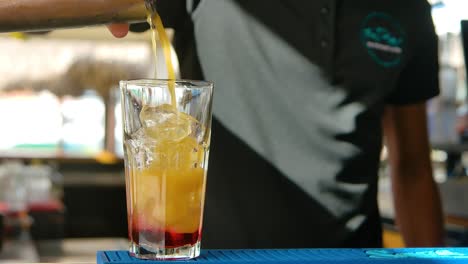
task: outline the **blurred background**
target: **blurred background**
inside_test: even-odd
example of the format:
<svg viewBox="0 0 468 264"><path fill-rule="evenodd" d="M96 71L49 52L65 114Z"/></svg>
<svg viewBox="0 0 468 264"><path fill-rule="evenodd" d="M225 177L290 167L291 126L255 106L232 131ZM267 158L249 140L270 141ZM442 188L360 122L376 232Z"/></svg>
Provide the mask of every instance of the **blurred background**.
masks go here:
<svg viewBox="0 0 468 264"><path fill-rule="evenodd" d="M149 33L131 33L123 40L117 41L104 26L91 28L63 30L39 34L24 34L20 33L0 34L0 107L2 128L0 134L0 262L10 263L14 261L39 262L94 261L97 247L127 249L127 234L121 116L118 85L120 80L154 78L154 66L158 67L159 78L165 78L167 73L162 56L155 66ZM167 30L170 37L173 31Z"/></svg>
<svg viewBox="0 0 468 264"><path fill-rule="evenodd" d="M118 84L119 80L154 77L154 66L149 33L132 33L125 39L116 41L103 26L81 29L63 30L40 34L0 34L0 124L0 263L21 262L49 262L94 261L96 249L127 249L127 233L121 123ZM449 246L468 246L468 117L466 65L468 48L468 2L463 0L433 0L433 16L440 42L439 46L441 95L428 103L429 130L432 147L432 157L435 177L440 186L446 218L446 238ZM404 246L395 228L385 148L382 153L379 202L385 227L384 242L387 247ZM166 73L162 60L157 63L162 78Z"/></svg>

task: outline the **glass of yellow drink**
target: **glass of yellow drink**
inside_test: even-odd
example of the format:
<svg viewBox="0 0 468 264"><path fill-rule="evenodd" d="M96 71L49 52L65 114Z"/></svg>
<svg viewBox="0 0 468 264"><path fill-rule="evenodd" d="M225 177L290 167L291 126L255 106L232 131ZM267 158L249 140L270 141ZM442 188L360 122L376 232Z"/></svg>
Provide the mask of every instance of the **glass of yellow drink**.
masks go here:
<svg viewBox="0 0 468 264"><path fill-rule="evenodd" d="M129 238L131 242L130 254L138 258L151 259L188 259L197 257L200 253L201 232L211 127L213 83L204 81L174 80L134 80L120 82L123 119L126 186Z"/></svg>

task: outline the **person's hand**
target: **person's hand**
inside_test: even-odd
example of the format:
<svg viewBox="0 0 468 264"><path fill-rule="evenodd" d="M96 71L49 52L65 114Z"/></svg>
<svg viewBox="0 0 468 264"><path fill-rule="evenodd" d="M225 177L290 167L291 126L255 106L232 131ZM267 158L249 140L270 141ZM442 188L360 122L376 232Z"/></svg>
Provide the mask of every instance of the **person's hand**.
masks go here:
<svg viewBox="0 0 468 264"><path fill-rule="evenodd" d="M126 36L128 34L129 30L129 25L127 24L111 24L106 26L108 27L108 28L114 37L118 38L122 38Z"/></svg>

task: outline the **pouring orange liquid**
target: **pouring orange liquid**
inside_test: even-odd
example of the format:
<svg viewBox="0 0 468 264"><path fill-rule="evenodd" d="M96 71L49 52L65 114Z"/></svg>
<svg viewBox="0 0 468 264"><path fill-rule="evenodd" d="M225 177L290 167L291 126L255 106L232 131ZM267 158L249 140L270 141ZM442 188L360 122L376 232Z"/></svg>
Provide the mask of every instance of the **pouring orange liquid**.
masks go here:
<svg viewBox="0 0 468 264"><path fill-rule="evenodd" d="M171 44L168 38L161 18L157 12L149 12L148 17L148 22L151 26L152 42L152 46L155 62L157 65L157 40L159 36L159 38L164 54L165 61L168 74L168 79L173 82L169 82L169 89L171 97L171 105L176 109L175 88L175 73L172 61L171 50ZM157 67L155 67L155 78L157 75Z"/></svg>

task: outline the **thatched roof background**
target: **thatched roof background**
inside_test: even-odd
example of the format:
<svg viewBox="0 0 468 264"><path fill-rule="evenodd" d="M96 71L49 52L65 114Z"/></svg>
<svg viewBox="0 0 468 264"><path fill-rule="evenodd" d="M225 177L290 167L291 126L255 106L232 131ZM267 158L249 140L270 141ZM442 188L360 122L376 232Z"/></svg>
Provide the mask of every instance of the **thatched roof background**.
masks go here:
<svg viewBox="0 0 468 264"><path fill-rule="evenodd" d="M118 40L108 41L53 40L45 39L38 39L20 40L8 38L0 38L0 87L0 91L25 90L41 91L48 90L60 97L66 95L79 96L86 89L92 89L102 96L107 96L109 90L117 86L120 80L153 77L154 68L153 59L149 42L127 42ZM167 75L162 58L158 58L158 77L163 79Z"/></svg>

